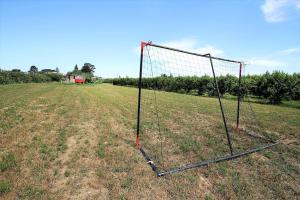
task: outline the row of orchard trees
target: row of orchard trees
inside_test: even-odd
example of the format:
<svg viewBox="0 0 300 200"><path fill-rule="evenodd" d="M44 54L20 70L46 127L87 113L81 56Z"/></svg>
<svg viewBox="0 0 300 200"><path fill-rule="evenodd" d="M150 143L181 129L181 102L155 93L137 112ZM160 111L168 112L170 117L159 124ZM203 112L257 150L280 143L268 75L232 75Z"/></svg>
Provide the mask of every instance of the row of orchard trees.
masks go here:
<svg viewBox="0 0 300 200"><path fill-rule="evenodd" d="M275 71L272 73L267 72L262 75L249 75L242 77L240 88L238 77L230 75L216 77L219 89L220 95L228 94L237 96L240 91L242 96L249 95L262 98L273 104L279 103L284 99L289 100L291 99L296 100L300 100L300 73L289 74L279 71ZM194 76L178 77L164 75L158 77L148 78L142 78L142 88L155 89L167 91L209 96L217 96L215 85L216 87L213 77L207 76L198 77ZM138 87L138 78L117 78L113 79L107 79L106 82L110 82L115 85L132 86Z"/></svg>

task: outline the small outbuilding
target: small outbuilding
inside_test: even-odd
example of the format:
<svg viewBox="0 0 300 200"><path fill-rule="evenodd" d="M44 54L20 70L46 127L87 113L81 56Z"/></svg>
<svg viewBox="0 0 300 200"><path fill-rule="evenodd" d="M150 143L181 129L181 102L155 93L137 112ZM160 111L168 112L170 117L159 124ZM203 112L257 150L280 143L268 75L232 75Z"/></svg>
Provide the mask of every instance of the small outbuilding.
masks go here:
<svg viewBox="0 0 300 200"><path fill-rule="evenodd" d="M67 81L73 83L81 83L81 84L85 83L86 79L85 81L85 77L78 75L68 75L67 77Z"/></svg>

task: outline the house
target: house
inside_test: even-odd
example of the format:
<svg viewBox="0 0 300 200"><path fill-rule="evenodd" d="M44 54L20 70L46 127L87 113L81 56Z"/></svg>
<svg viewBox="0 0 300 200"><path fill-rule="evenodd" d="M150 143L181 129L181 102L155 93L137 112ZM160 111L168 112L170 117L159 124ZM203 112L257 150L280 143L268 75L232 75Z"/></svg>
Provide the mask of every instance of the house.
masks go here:
<svg viewBox="0 0 300 200"><path fill-rule="evenodd" d="M74 75L70 74L68 75L67 76L67 82L76 83L81 83L81 84L85 83L85 77L84 77L80 75Z"/></svg>

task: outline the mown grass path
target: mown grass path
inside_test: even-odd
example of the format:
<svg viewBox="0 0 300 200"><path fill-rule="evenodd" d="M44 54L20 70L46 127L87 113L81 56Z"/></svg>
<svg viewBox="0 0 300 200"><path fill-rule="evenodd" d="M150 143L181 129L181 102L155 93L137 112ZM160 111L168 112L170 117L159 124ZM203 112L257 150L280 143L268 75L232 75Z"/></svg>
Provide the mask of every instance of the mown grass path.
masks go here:
<svg viewBox="0 0 300 200"><path fill-rule="evenodd" d="M0 86L0 164L1 168L0 181L0 199L203 199L295 199L300 198L300 178L299 171L300 150L299 146L300 136L300 109L258 104L252 105L261 121L263 127L272 132L276 132L282 143L271 150L258 153L236 160L209 166L208 168L196 169L158 179L147 165L141 155L135 148L135 132L137 96L137 90L133 88L121 87L104 84L98 85L29 84ZM219 115L218 107L213 107L210 98L199 97L168 93L162 102L162 107L166 110L174 105L175 100L189 105L190 109L183 113L167 114L170 123L180 119L192 119L195 109L201 110L201 115L208 119ZM202 104L193 104L195 98ZM211 126L205 126L208 130Z"/></svg>

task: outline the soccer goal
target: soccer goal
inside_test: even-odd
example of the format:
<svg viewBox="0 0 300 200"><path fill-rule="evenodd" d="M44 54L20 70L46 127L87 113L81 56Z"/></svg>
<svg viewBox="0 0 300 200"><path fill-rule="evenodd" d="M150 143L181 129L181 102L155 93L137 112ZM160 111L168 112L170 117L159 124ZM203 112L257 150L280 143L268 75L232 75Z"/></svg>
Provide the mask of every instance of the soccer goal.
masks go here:
<svg viewBox="0 0 300 200"><path fill-rule="evenodd" d="M241 157L273 146L277 144L272 134L265 130L259 119L260 115L255 114L258 108L247 101L247 88L243 78L245 73L245 67L242 62L215 57L210 54L199 54L154 44L150 42L142 42L141 47L139 79L138 84L138 103L137 126L136 145L157 176L161 176L193 168L207 166L212 163L216 163Z"/></svg>

